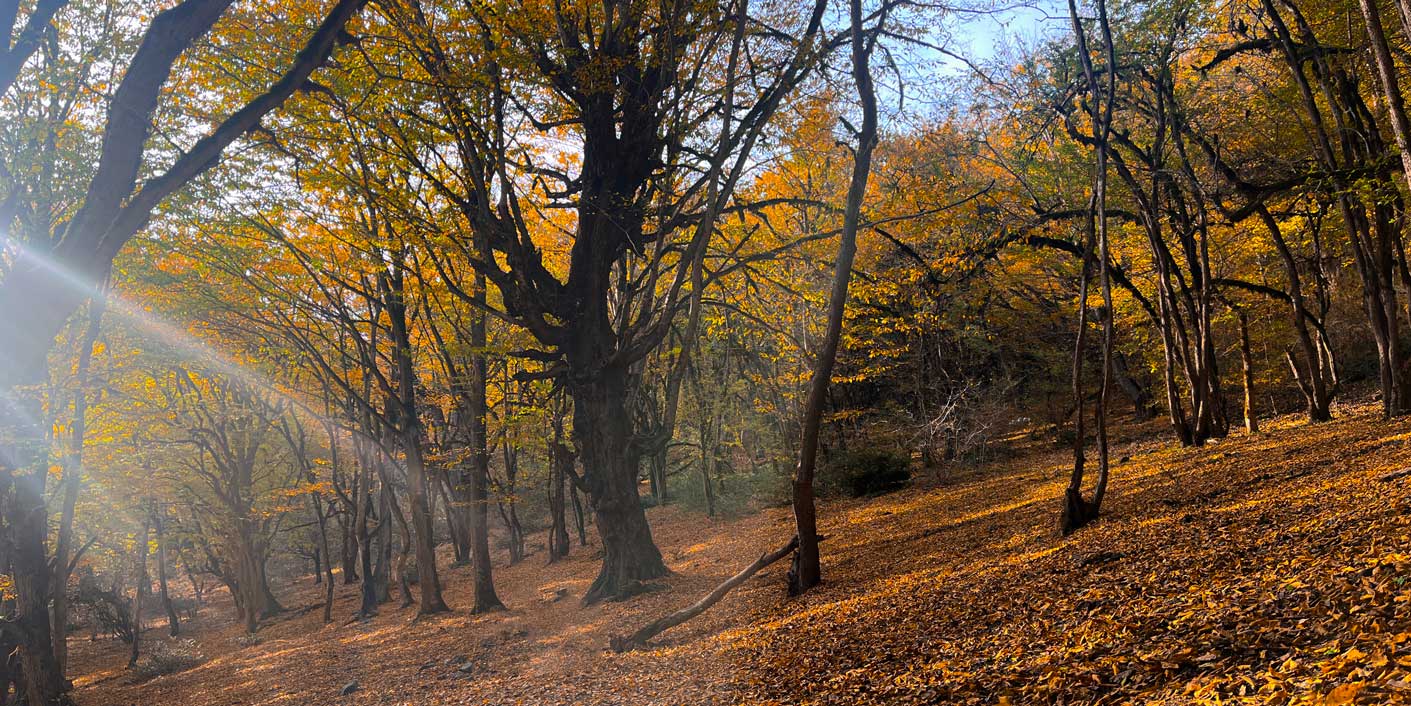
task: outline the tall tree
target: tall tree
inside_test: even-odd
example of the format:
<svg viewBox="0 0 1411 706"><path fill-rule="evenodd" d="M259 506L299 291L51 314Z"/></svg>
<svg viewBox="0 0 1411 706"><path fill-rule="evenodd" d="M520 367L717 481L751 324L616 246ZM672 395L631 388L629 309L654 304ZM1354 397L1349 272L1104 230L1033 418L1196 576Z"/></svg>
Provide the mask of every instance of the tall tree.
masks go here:
<svg viewBox="0 0 1411 706"><path fill-rule="evenodd" d="M853 165L844 211L844 218L829 300L826 330L815 360L807 401L803 411L798 463L794 473L792 500L797 543L789 576L789 595L798 595L818 584L821 579L814 482L820 427L841 335L863 206L878 136L878 106L870 65L871 56L884 29L889 5L885 3L873 28L865 28L861 0L849 0L849 40L852 75L862 112L862 119L853 136L855 141Z"/></svg>

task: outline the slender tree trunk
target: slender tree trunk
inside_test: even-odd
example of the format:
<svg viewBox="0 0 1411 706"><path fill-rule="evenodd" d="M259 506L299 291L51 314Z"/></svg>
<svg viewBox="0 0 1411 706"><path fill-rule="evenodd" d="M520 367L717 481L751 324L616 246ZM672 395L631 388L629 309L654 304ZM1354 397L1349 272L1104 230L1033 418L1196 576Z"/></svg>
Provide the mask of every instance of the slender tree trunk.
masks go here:
<svg viewBox="0 0 1411 706"><path fill-rule="evenodd" d="M169 636L177 636L179 632L179 620L168 591L167 550L166 537L164 529L165 524L159 510L153 521L156 534L157 544L156 564L158 573L158 580L161 603L168 620Z"/></svg>
<svg viewBox="0 0 1411 706"><path fill-rule="evenodd" d="M311 504L318 524L320 549L327 559L324 563L324 579L325 597L323 611L323 623L332 623L332 609L334 601L334 580L327 528L327 518L324 513L322 500L317 491L310 493ZM310 471L310 481L314 480Z"/></svg>
<svg viewBox="0 0 1411 706"><path fill-rule="evenodd" d="M1098 475L1091 500L1083 498L1085 446L1082 430L1082 373L1085 346L1087 278L1091 263L1085 263L1080 288L1080 310L1079 333L1073 363L1073 385L1080 433L1075 437L1074 466L1065 495L1060 529L1065 535L1096 519L1105 493L1109 473L1106 407L1111 378L1112 306L1108 265L1109 260L1106 203L1108 144L1115 85L1115 66L1111 35L1107 22L1105 0L1097 0L1097 10L1103 38L1107 68L1107 88L1105 100L1089 53L1085 30L1082 26L1075 0L1069 0L1070 17L1088 90L1096 154L1092 195L1087 223L1087 250L1090 258L1095 240L1098 252L1098 268L1104 304L1102 366L1099 396L1095 411L1098 447ZM1203 438L1202 423L1207 417L1198 408L1196 412L1197 430L1194 435L1197 440ZM1193 392L1201 388L1198 375L1191 380ZM1154 251L1159 261L1161 253L1158 248Z"/></svg>
<svg viewBox="0 0 1411 706"><path fill-rule="evenodd" d="M341 548L340 555L342 574L342 583L347 586L358 582L359 576L357 565L358 558L357 543L357 535L355 524L346 510L338 515L338 522ZM355 488L352 493L352 497L357 498L357 492ZM357 515L356 511L351 515Z"/></svg>
<svg viewBox="0 0 1411 706"><path fill-rule="evenodd" d="M400 270L380 277L387 303L386 309L390 323L391 337L396 350L400 438L407 468L408 500L411 507L411 520L414 533L420 598L419 616L450 611L442 596L434 548L434 525L428 502L427 475L422 446L423 436L417 405L417 380L412 355L410 336L408 332L403 274Z"/></svg>
<svg viewBox="0 0 1411 706"><path fill-rule="evenodd" d="M81 487L83 450L86 434L89 378L93 350L100 332L104 302L102 296L96 296L89 301L89 321L79 348L76 372L76 386L70 450L64 459L61 483L63 490L63 502L53 565L54 583L52 590L52 624L55 658L60 674L65 674L67 669L67 629L69 601L67 589L76 505Z"/></svg>
<svg viewBox="0 0 1411 706"><path fill-rule="evenodd" d="M367 618L377 614L377 608L379 604L373 558L372 535L369 525L369 512L373 501L369 492L371 476L371 453L366 447L370 442L357 440L359 481L353 495L356 506L355 516L353 526L356 533L357 551L361 561L361 600L358 617Z"/></svg>
<svg viewBox="0 0 1411 706"><path fill-rule="evenodd" d="M384 492L388 494L387 505L400 533L399 537L400 541L394 572L403 598L401 607L405 608L417 603L412 594L410 576L408 569L408 561L415 542L405 516L395 498L391 496L391 485L384 482Z"/></svg>
<svg viewBox="0 0 1411 706"><path fill-rule="evenodd" d="M516 564L525 558L524 533L517 513L517 453L512 444L507 441L503 445L503 455L506 478L505 499L501 505L510 538L511 563ZM511 414L507 406L505 418L509 418ZM505 399L507 405L509 400Z"/></svg>
<svg viewBox="0 0 1411 706"><path fill-rule="evenodd" d="M589 546L586 531L586 521L584 509L576 483L569 483L569 492L571 496L575 519L575 523L581 547Z"/></svg>
<svg viewBox="0 0 1411 706"><path fill-rule="evenodd" d="M864 30L861 0L849 0L852 74L863 111L860 127L857 131L852 173L845 203L844 220L829 303L828 317L824 340L818 351L803 417L798 463L793 480L793 506L798 542L789 576L788 594L798 595L819 584L821 576L814 484L820 425L841 335L863 203L871 170L872 156L877 143L877 104L869 63L876 36L867 36ZM878 19L879 33L886 16Z"/></svg>
<svg viewBox="0 0 1411 706"><path fill-rule="evenodd" d="M143 594L148 589L149 581L147 570L149 522L144 518L141 532L138 536L134 551L136 563L136 583L132 605L132 642L127 666L130 669L136 666L140 652L140 646L143 624Z"/></svg>
<svg viewBox="0 0 1411 706"><path fill-rule="evenodd" d="M708 517L714 518L716 513L715 500L712 484L712 466L715 449L714 435L711 428L712 421L710 414L703 414L700 441L700 460L699 465L703 496L705 501Z"/></svg>
<svg viewBox="0 0 1411 706"><path fill-rule="evenodd" d="M1243 391L1244 395L1243 412L1244 421L1247 434L1252 435L1259 433L1258 423L1254 409L1255 394L1254 390L1253 359L1251 351L1248 315L1243 309L1236 309L1239 325Z"/></svg>
<svg viewBox="0 0 1411 706"><path fill-rule="evenodd" d="M1296 258L1283 236L1281 227L1267 208L1261 205L1258 210L1259 217L1270 233L1284 266L1289 283L1291 317L1306 366L1305 382L1301 385L1307 402L1309 418L1312 423L1331 420L1330 408L1331 400L1330 385L1325 376L1326 367L1310 333L1307 321L1306 304ZM1299 375L1299 368L1294 366L1295 375Z"/></svg>
<svg viewBox="0 0 1411 706"><path fill-rule="evenodd" d="M453 567L469 565L470 557L469 522L464 501L458 499L463 495L459 492L452 492L449 470L443 473L438 471L435 475L434 483L441 498L449 536L451 540L453 552Z"/></svg>

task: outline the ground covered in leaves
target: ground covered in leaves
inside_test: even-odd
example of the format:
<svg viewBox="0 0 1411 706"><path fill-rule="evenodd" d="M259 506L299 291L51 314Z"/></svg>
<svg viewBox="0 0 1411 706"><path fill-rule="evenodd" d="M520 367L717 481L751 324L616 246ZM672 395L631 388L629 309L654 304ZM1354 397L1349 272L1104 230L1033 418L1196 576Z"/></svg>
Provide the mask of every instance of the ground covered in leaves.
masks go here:
<svg viewBox="0 0 1411 706"><path fill-rule="evenodd" d="M1275 420L1261 436L1236 435L1202 449L1179 449L1152 428L1126 430L1103 520L1066 539L1054 532L1068 456L1049 442L1021 440L1016 455L877 499L823 504L825 585L799 599L784 598L784 561L762 572L705 615L659 637L653 648L619 656L606 651L609 638L688 603L792 534L788 509L772 509L738 520L713 522L671 507L650 511L655 534L674 573L664 590L621 603L583 608L577 604L597 568L591 545L559 564L544 567L542 552L495 575L508 612L467 616L468 570L451 568L444 576L452 615L412 622L413 612L389 606L371 622L343 624L356 607L356 586L340 586L336 621L323 626L312 585L276 589L292 611L261 630L258 641L243 640L220 600L205 608L188 636L205 661L189 670L133 684L120 644L74 639L76 701L82 706L214 706L220 704L489 704L904 703L970 704L1411 703L1411 476L1396 473L1411 466L1411 419L1383 423L1370 405L1340 408L1338 421L1311 427L1292 417ZM355 679L359 690L339 695Z"/></svg>

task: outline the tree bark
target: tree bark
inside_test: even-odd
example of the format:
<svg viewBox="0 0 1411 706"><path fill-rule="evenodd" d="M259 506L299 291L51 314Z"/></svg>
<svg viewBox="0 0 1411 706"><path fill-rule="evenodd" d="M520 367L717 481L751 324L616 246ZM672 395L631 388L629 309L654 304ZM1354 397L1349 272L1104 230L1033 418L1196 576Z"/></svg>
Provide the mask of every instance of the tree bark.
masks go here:
<svg viewBox="0 0 1411 706"><path fill-rule="evenodd" d="M471 313L472 318L470 335L472 348L469 420L470 424L471 460L469 498L469 533L473 580L473 597L472 614L481 614L505 608L494 587L489 532L489 455L487 419L488 411L488 367L486 357L486 348L488 341L486 316L485 312L487 283L484 275L476 274L473 297L480 309ZM489 247L484 233L477 232L474 236L475 246L480 253L488 253Z"/></svg>
<svg viewBox="0 0 1411 706"><path fill-rule="evenodd" d="M1254 403L1255 395L1254 390L1253 359L1251 351L1248 315L1243 309L1236 309L1239 324L1243 390L1244 394L1243 411L1244 421L1247 434L1252 435L1259 433L1258 423L1254 410Z"/></svg>
<svg viewBox="0 0 1411 706"><path fill-rule="evenodd" d="M174 637L179 634L179 620L168 589L167 550L166 537L163 519L158 509L153 520L157 542L156 562L158 573L158 580L161 603L168 620L168 627L169 635Z"/></svg>
<svg viewBox="0 0 1411 706"><path fill-rule="evenodd" d="M149 580L147 569L148 543L149 521L144 519L141 532L138 536L134 551L136 559L136 583L132 605L132 642L127 666L130 670L135 667L139 658L141 637L143 630L143 594L148 589Z"/></svg>
<svg viewBox="0 0 1411 706"><path fill-rule="evenodd" d="M442 596L434 548L434 526L427 500L427 472L422 450L423 435L417 408L417 382L408 330L403 272L400 267L396 272L379 276L386 299L392 339L396 352L399 404L399 432L407 469L408 493L414 533L420 598L419 616L450 611Z"/></svg>
<svg viewBox="0 0 1411 706"><path fill-rule="evenodd" d="M572 452L562 441L562 431L561 424L555 424L555 436L551 449L553 467L550 474L548 494L550 508L551 524L548 541L549 559L550 563L568 555L570 547L570 541L566 518L566 484L574 461Z"/></svg>
<svg viewBox="0 0 1411 706"><path fill-rule="evenodd" d="M627 597L642 590L643 582L663 576L667 571L648 525L638 492L639 457L631 443L630 417L626 407L627 371L619 366L611 366L601 370L596 377L571 381L569 389L574 399L574 434L585 469L584 479L596 526L603 544L604 556L600 572L583 599L585 604Z"/></svg>

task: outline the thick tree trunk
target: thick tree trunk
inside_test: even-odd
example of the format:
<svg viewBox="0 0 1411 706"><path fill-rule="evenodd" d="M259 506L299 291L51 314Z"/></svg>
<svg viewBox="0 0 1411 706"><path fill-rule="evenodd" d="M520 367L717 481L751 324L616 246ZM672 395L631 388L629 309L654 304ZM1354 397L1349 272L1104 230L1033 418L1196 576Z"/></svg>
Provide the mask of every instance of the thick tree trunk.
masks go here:
<svg viewBox="0 0 1411 706"><path fill-rule="evenodd" d="M233 560L235 573L233 591L238 594L243 621L247 633L253 633L257 631L260 620L277 614L283 610L269 589L264 563L263 554L256 536L257 531L252 520L242 518L236 530L232 533L230 550Z"/></svg>
<svg viewBox="0 0 1411 706"><path fill-rule="evenodd" d="M26 455L16 454L12 457L24 460L15 466L23 470L14 477L14 489L9 510L11 526L13 580L16 597L13 621L20 631L19 659L27 704L60 704L63 687L63 675L54 656L48 601L51 580L45 546L47 518L44 508L44 486L47 475L47 453L31 450ZM45 442L42 432L35 428L35 435L22 444L41 450Z"/></svg>
<svg viewBox="0 0 1411 706"><path fill-rule="evenodd" d="M415 535L415 552L417 560L418 588L420 595L419 614L425 615L450 611L441 595L441 590L434 549L433 526L427 505L425 487L426 473L419 446L409 445L407 449L409 484L408 492Z"/></svg>
<svg viewBox="0 0 1411 706"><path fill-rule="evenodd" d="M627 371L615 366L601 369L597 375L573 380L568 387L575 403L573 432L584 468L584 479L599 535L603 543L604 557L600 572L583 599L585 604L627 597L641 590L642 583L669 573L652 538L638 492L639 455L631 443L630 416L626 408Z"/></svg>

